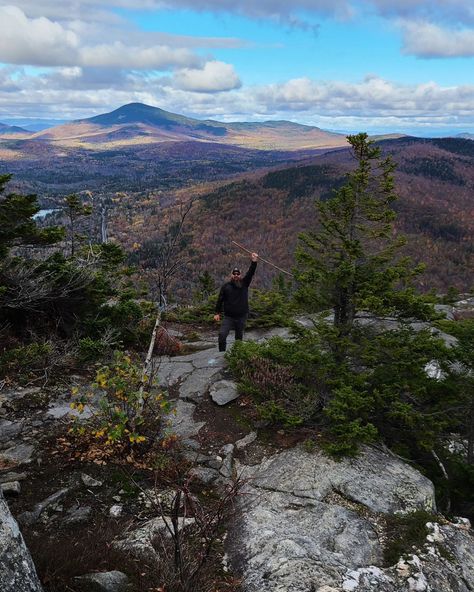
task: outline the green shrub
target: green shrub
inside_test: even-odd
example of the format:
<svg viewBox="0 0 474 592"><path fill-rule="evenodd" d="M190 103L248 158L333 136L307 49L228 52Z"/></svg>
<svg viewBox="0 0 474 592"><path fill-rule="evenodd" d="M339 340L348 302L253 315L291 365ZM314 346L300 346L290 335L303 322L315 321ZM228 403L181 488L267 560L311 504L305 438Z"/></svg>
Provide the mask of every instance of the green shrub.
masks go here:
<svg viewBox="0 0 474 592"><path fill-rule="evenodd" d="M188 324L197 324L197 325L214 323L213 318L215 311L217 299L217 295L213 295L206 301L200 304L192 306L178 306L172 309L166 311L163 315L163 320L171 322L176 322Z"/></svg>
<svg viewBox="0 0 474 592"><path fill-rule="evenodd" d="M294 427L303 423L303 419L297 415L289 413L285 408L284 403L280 404L274 400L270 400L256 405L259 414L262 419L276 425L282 425L286 427Z"/></svg>
<svg viewBox="0 0 474 592"><path fill-rule="evenodd" d="M275 337L262 344L251 342L236 342L226 356L231 370L238 382L240 389L254 398L256 407L261 417L272 423L288 426L298 425L310 419L314 419L321 407L320 397L311 378L314 373L310 365L314 361L311 355L305 356L297 344Z"/></svg>
<svg viewBox="0 0 474 592"><path fill-rule="evenodd" d="M249 304L251 313L247 325L248 328L259 327L284 327L290 324L296 311L285 294L275 289L269 291L257 290L250 290Z"/></svg>
<svg viewBox="0 0 474 592"><path fill-rule="evenodd" d="M110 302L100 307L97 313L84 324L83 332L93 340L100 341L104 334L114 334L114 345L120 343L125 347L145 347L148 343L155 322L156 310L150 302L123 298L115 302Z"/></svg>
<svg viewBox="0 0 474 592"><path fill-rule="evenodd" d="M79 351L78 358L79 362L94 362L99 360L103 357L106 352L108 348L106 343L100 339L96 340L89 337L87 337L79 340Z"/></svg>
<svg viewBox="0 0 474 592"><path fill-rule="evenodd" d="M390 515L386 517L387 535L387 541L384 551L384 561L387 566L395 565L399 561L400 557L416 552L416 550L421 548L426 541L426 536L430 533L426 525L429 522L436 522L439 518L434 514L425 510L418 510L416 511L402 515Z"/></svg>
<svg viewBox="0 0 474 592"><path fill-rule="evenodd" d="M53 350L51 342L34 342L29 344L13 348L6 351L0 355L0 376L4 376L14 378L20 381L33 377L44 368L47 367Z"/></svg>
<svg viewBox="0 0 474 592"><path fill-rule="evenodd" d="M249 294L249 304L250 312L246 328L289 326L292 322L292 318L297 311L290 299L290 287L282 280L278 278L271 290L258 290L250 289ZM213 317L216 312L217 294L213 294L205 302L192 306L180 306L166 312L164 316L165 320L176 322L194 324L208 324L213 323Z"/></svg>
<svg viewBox="0 0 474 592"><path fill-rule="evenodd" d="M415 331L409 328L378 333L369 327L354 329L350 338L333 340L334 328L323 323L315 330L300 330L300 336L291 341L275 337L262 344L248 342L236 343L227 356L230 368L243 391L252 396L261 415L276 423L290 424L307 423L323 430L327 437L326 450L335 455L355 454L360 444L372 442L381 438L390 445L407 447L411 450L432 448L446 424L445 414L431 413L442 399L444 386L441 381L427 375L425 368L432 360L438 360L445 367L446 348L427 331Z"/></svg>

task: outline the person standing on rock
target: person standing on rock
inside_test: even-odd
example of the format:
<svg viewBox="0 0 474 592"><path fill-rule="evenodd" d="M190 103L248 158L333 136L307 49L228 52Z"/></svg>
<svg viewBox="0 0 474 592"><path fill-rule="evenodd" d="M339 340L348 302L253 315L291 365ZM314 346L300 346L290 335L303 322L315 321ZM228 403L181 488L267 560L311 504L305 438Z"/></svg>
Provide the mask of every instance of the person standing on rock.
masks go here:
<svg viewBox="0 0 474 592"><path fill-rule="evenodd" d="M226 282L221 288L217 302L214 320L219 322L221 319L221 313L224 312L224 318L221 325L218 339L219 351L225 351L227 336L231 330L235 330L235 340L243 340L243 334L249 310L248 301L248 289L251 282L257 266L258 253L251 253L251 265L243 278L240 269L236 267L232 270L230 281Z"/></svg>

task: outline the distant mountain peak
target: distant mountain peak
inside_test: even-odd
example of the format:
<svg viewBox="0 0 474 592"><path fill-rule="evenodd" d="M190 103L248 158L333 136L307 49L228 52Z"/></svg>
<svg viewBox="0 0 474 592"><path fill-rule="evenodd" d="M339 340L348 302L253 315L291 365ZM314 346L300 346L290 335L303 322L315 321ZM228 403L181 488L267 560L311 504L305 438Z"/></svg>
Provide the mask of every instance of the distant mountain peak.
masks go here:
<svg viewBox="0 0 474 592"><path fill-rule="evenodd" d="M31 132L18 126L14 126L2 123L0 123L0 134L14 134L18 133L25 134L30 134Z"/></svg>
<svg viewBox="0 0 474 592"><path fill-rule="evenodd" d="M77 120L68 124L47 130L36 135L37 139L46 139L67 144L118 145L129 145L133 143L168 142L212 142L262 150L299 150L341 147L346 145L346 139L343 135L325 131L313 126L308 126L286 121L246 122L225 123L210 119L204 120L184 116L138 102L133 102L121 106L110 112L89 118Z"/></svg>
<svg viewBox="0 0 474 592"><path fill-rule="evenodd" d="M122 106L110 112L89 118L76 121L75 123L88 123L108 126L116 124L141 123L165 128L178 125L192 125L198 120L193 120L164 110L160 108L140 103L134 102Z"/></svg>

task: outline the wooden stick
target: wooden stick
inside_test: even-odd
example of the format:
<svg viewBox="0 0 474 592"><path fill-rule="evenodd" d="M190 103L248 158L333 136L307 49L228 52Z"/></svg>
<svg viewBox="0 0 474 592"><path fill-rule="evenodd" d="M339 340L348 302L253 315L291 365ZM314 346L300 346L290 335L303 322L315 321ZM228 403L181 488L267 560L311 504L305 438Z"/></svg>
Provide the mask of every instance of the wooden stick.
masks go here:
<svg viewBox="0 0 474 592"><path fill-rule="evenodd" d="M141 380L138 397L138 410L137 415L133 422L133 427L135 430L135 420L140 418L143 414L144 404L144 396L143 396L146 378L148 370L150 366L151 361L155 343L158 329L160 325L161 321L161 310L159 310L156 319L150 342L148 351L146 359L142 368Z"/></svg>
<svg viewBox="0 0 474 592"><path fill-rule="evenodd" d="M270 265L283 273L284 273L294 278L294 274L283 269L274 264L267 260L259 256L258 259ZM232 240L231 242L244 251L252 255L252 251L249 250L244 247L235 241Z"/></svg>

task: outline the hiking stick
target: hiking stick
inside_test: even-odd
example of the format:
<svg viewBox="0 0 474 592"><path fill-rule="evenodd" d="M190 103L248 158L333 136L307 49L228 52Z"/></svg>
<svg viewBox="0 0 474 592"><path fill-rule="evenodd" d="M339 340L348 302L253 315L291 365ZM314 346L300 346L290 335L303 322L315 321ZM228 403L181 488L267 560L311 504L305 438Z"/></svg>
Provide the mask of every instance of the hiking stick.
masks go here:
<svg viewBox="0 0 474 592"><path fill-rule="evenodd" d="M292 273L285 270L281 268L267 260L259 256L258 259L270 265L280 271L292 277L295 277ZM244 251L252 255L252 251L249 250L244 247L235 241L232 240L231 242Z"/></svg>

